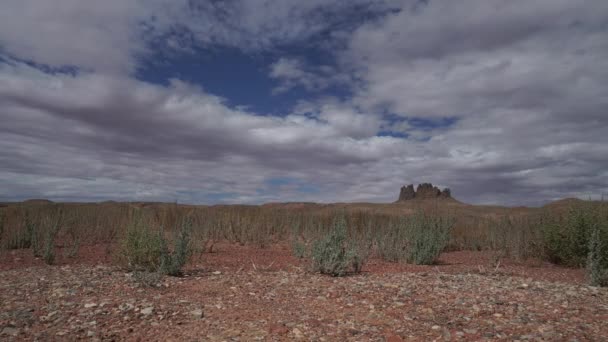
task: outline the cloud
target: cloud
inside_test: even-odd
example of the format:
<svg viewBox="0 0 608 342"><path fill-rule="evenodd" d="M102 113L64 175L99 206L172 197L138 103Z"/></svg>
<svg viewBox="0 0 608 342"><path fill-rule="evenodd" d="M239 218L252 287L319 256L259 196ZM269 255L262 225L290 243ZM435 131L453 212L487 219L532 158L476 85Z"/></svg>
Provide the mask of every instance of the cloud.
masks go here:
<svg viewBox="0 0 608 342"><path fill-rule="evenodd" d="M0 104L4 109L0 114L0 119L4 122L0 156L6 176L21 178L28 174L61 179L111 179L105 183L128 188L128 184L148 184L149 188L189 189L197 184L202 193L210 189L243 194L254 190L252 186L263 186L265 178L296 174L316 184L315 170L338 169L346 165L362 165L399 152L403 143L395 139L377 137L365 127L367 118L360 114L330 106L323 107L317 120L295 113L282 117L265 117L227 107L221 98L206 93L198 87L175 80L167 87L149 84L131 79L95 74L60 74L50 75L20 63L0 67Z"/></svg>
<svg viewBox="0 0 608 342"><path fill-rule="evenodd" d="M280 85L273 89L272 93L276 95L286 92L295 87L300 86L310 92L318 92L326 89L331 86L348 86L352 80L347 74L341 73L333 67L326 65L320 65L313 67L308 66L299 59L282 57L274 63L270 65L270 71L269 76L280 81Z"/></svg>
<svg viewBox="0 0 608 342"><path fill-rule="evenodd" d="M162 15L159 1L149 1L143 7L140 1L134 0L85 1L73 0L41 1L29 0L9 0L3 2L0 14L0 52L37 63L56 67L69 66L107 72L123 72L135 69L135 56L147 53L146 34L155 30L152 16Z"/></svg>
<svg viewBox="0 0 608 342"><path fill-rule="evenodd" d="M604 1L575 2L562 0L506 1L393 1L389 2L341 1L226 1L107 1L100 3L62 0L47 4L28 0L7 2L0 14L0 183L0 199L44 198L78 200L162 200L201 203L254 203L291 200L320 201L393 201L401 184L430 181L442 187L451 187L456 198L475 203L536 204L568 196L588 197L608 193L608 117L604 109L608 108L608 42L605 38L608 7ZM307 91L293 109L272 117L230 105L230 99L204 91L205 85L173 79L164 85L146 83L131 76L142 62L159 54L196 53L196 48L219 49L236 48L248 54L273 52L266 70L279 84L275 94L299 87ZM333 61L321 64L296 53L312 46L329 54ZM329 91L335 85L346 89L349 95L336 99ZM56 67L77 66L73 73ZM284 46L300 47L282 54ZM277 180L290 180L277 186Z"/></svg>

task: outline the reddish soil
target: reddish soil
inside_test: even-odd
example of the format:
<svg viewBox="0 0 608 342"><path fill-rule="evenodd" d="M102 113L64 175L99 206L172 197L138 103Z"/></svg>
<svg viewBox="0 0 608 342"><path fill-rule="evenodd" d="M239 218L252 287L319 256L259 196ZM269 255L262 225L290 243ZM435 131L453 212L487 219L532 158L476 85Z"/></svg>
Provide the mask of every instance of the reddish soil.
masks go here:
<svg viewBox="0 0 608 342"><path fill-rule="evenodd" d="M67 258L62 249L57 252L57 265L47 266L27 249L0 253L0 340L73 340L81 338L99 340L193 340L243 341L258 340L370 341L493 340L552 340L602 341L608 336L608 289L585 286L584 270L564 268L536 261L521 263L504 259L496 266L491 253L479 252L452 252L443 254L437 266L420 266L390 263L373 259L365 266L361 275L333 278L308 272L308 261L293 257L287 244L264 249L219 243L213 252L194 257L183 278L167 277L153 281L155 287L144 286L135 277L111 265L111 246L83 246L76 258Z"/></svg>

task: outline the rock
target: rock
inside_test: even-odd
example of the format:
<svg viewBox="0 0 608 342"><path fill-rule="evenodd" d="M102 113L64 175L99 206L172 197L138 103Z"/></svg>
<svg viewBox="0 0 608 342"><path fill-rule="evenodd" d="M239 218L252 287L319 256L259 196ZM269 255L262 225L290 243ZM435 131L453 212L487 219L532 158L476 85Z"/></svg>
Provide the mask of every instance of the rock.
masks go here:
<svg viewBox="0 0 608 342"><path fill-rule="evenodd" d="M147 307L143 309L139 312L142 314L147 316L148 315L152 314L153 310L153 307Z"/></svg>
<svg viewBox="0 0 608 342"><path fill-rule="evenodd" d="M441 191L438 187L434 186L430 183L422 183L414 190L413 184L401 187L400 193L397 202L401 202L416 199L421 199L452 198L451 191L449 188L445 188Z"/></svg>
<svg viewBox="0 0 608 342"><path fill-rule="evenodd" d="M15 337L19 334L19 330L17 328L11 327L5 327L0 334L0 335L5 336L11 336Z"/></svg>
<svg viewBox="0 0 608 342"><path fill-rule="evenodd" d="M445 198L451 198L451 190L448 188L444 188L440 193L440 197Z"/></svg>
<svg viewBox="0 0 608 342"><path fill-rule="evenodd" d="M135 306L129 303L124 303L119 305L119 309L122 311L128 311L133 309L134 307Z"/></svg>
<svg viewBox="0 0 608 342"><path fill-rule="evenodd" d="M292 331L293 335L294 333L295 338L303 338L303 334L302 334L301 330L297 329L299 328L294 328Z"/></svg>
<svg viewBox="0 0 608 342"><path fill-rule="evenodd" d="M414 199L415 195L415 191L413 186L411 183L410 185L401 187L401 189L398 201L399 202Z"/></svg>
<svg viewBox="0 0 608 342"><path fill-rule="evenodd" d="M424 199L429 198L431 199L439 197L441 195L441 191L430 183L422 183L424 184L419 184L416 190L416 194L415 197L418 198Z"/></svg>
<svg viewBox="0 0 608 342"><path fill-rule="evenodd" d="M86 303L85 305L84 303L84 308L93 308L97 307L98 304L94 303Z"/></svg>
<svg viewBox="0 0 608 342"><path fill-rule="evenodd" d="M204 318L204 313L202 309L195 309L190 312L190 314L196 318Z"/></svg>

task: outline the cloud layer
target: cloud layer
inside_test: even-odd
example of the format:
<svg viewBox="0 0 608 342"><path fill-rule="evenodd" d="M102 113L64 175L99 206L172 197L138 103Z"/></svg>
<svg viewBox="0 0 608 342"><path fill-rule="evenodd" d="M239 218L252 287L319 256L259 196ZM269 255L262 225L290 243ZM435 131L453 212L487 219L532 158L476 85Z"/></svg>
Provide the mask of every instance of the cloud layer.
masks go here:
<svg viewBox="0 0 608 342"><path fill-rule="evenodd" d="M411 1L361 2L343 1L286 1L273 5L265 1L198 2L194 1L106 1L101 3L61 0L51 6L34 1L8 1L0 16L0 201L40 197L62 200L157 200L199 203L259 203L269 201L394 201L402 184L428 181L452 188L456 197L473 203L536 204L568 196L596 197L608 192L608 25L608 5L603 1L572 2L563 0L427 2ZM277 87L267 89L270 98L303 89L292 110L275 117L230 106L227 98L205 91L205 86L172 79L165 84L146 83L132 76L142 62L159 57L153 46L165 54L195 53L195 49L238 49L249 55L271 51L280 57L268 62L268 77L277 81ZM310 47L334 58L331 66L293 52ZM334 97L328 88L341 87L347 96ZM298 47L281 56L285 47Z"/></svg>

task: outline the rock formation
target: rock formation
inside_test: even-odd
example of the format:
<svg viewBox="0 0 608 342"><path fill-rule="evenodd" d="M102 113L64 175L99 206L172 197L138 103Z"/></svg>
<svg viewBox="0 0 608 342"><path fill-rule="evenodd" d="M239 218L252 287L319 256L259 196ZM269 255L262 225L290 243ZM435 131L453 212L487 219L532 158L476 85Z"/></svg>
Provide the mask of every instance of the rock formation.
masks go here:
<svg viewBox="0 0 608 342"><path fill-rule="evenodd" d="M416 193L412 184L409 184L411 185L401 187L401 189L398 201L404 201L414 199Z"/></svg>
<svg viewBox="0 0 608 342"><path fill-rule="evenodd" d="M399 198L396 202L401 202L416 199L424 199L447 198L451 198L451 190L448 188L441 190L438 187L434 186L430 183L422 183L424 184L419 184L415 191L413 184L401 187Z"/></svg>

